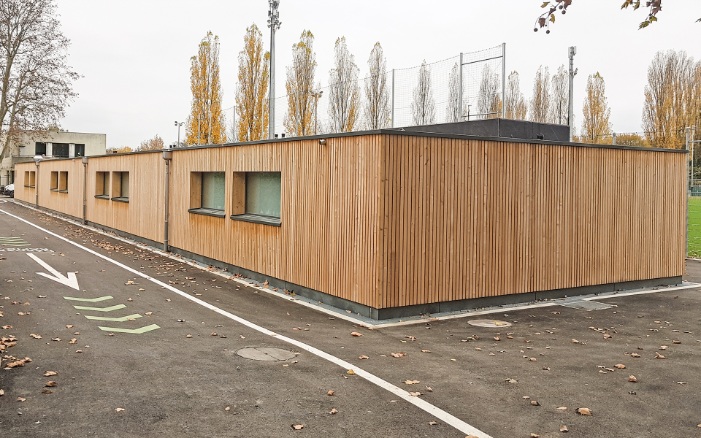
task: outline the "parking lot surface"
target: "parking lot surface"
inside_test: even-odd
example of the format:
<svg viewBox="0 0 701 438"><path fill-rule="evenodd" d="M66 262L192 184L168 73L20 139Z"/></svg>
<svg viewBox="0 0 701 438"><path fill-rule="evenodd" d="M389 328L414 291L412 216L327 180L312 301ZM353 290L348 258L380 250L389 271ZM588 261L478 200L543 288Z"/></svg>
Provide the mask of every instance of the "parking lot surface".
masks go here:
<svg viewBox="0 0 701 438"><path fill-rule="evenodd" d="M0 203L0 329L4 347L0 377L0 433L15 437L132 437L155 436L228 437L337 436L360 437L518 437L541 436L600 437L701 437L701 291L691 288L590 300L551 302L549 306L519 309L504 308L490 314L371 329L344 319L347 315L330 315L248 286L245 281L134 245L3 199ZM688 281L701 280L701 262L688 261ZM488 327L472 325L483 319Z"/></svg>

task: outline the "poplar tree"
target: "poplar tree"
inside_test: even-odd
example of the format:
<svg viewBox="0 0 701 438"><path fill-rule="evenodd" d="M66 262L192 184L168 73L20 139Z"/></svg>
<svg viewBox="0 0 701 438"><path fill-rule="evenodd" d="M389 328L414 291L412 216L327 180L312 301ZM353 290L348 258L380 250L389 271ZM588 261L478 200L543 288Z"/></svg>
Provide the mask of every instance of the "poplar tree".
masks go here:
<svg viewBox="0 0 701 438"><path fill-rule="evenodd" d="M299 42L292 46L293 57L292 66L287 68L287 74L286 89L288 97L288 109L284 124L286 132L293 136L313 135L314 131L314 112L315 108L314 85L315 72L317 65L316 58L313 48L314 36L310 30L304 30L301 35Z"/></svg>
<svg viewBox="0 0 701 438"><path fill-rule="evenodd" d="M497 73L493 71L489 64L486 64L483 69L478 95L478 111L482 118L495 118L500 116L502 105L502 100L499 91L499 78Z"/></svg>
<svg viewBox="0 0 701 438"><path fill-rule="evenodd" d="M540 66L536 74L534 81L532 98L530 102L530 117L531 121L542 123L547 123L549 119L550 103L551 99L550 94L550 77L548 67Z"/></svg>
<svg viewBox="0 0 701 438"><path fill-rule="evenodd" d="M238 141L253 141L268 138L269 110L269 104L267 100L269 80L269 52L265 52L263 48L262 35L258 27L253 23L246 31L244 38L244 47L238 56L239 65L238 72L238 83L236 97L236 110L238 117Z"/></svg>
<svg viewBox="0 0 701 438"><path fill-rule="evenodd" d="M608 139L611 135L610 112L605 93L605 83L603 78L599 72L588 76L583 109L583 117L581 139L586 142L593 143L608 143Z"/></svg>
<svg viewBox="0 0 701 438"><path fill-rule="evenodd" d="M558 69L556 74L552 78L551 82L550 105L550 122L555 124L568 125L569 91L569 75L563 64Z"/></svg>
<svg viewBox="0 0 701 438"><path fill-rule="evenodd" d="M460 73L458 63L455 63L452 68L449 77L449 94L448 103L446 109L447 114L446 118L446 122L449 123L459 122L462 118L462 114L460 114L460 101L462 98L461 94Z"/></svg>
<svg viewBox="0 0 701 438"><path fill-rule="evenodd" d="M354 57L348 50L346 43L345 37L341 37L336 40L334 55L334 68L330 71L329 88L329 113L332 132L348 132L353 131L359 115L360 95L360 90L358 84L358 68L354 61Z"/></svg>
<svg viewBox="0 0 701 438"><path fill-rule="evenodd" d="M435 103L433 95L432 83L430 70L425 60L420 65L418 82L413 93L413 100L411 106L413 124L417 126L433 124L435 121Z"/></svg>
<svg viewBox="0 0 701 438"><path fill-rule="evenodd" d="M513 120L526 120L527 114L527 106L523 94L520 89L520 84L519 73L516 71L512 71L509 75L507 79L505 94L505 118Z"/></svg>
<svg viewBox="0 0 701 438"><path fill-rule="evenodd" d="M386 61L381 44L376 42L371 52L368 60L369 76L365 81L365 118L368 129L375 130L389 127L391 124L391 114L389 90L387 82Z"/></svg>
<svg viewBox="0 0 701 438"><path fill-rule="evenodd" d="M191 87L192 97L191 112L186 125L186 144L220 144L226 142L225 121L221 106L222 96L220 77L219 56L219 39L209 31L205 38L199 43L198 55L191 57Z"/></svg>

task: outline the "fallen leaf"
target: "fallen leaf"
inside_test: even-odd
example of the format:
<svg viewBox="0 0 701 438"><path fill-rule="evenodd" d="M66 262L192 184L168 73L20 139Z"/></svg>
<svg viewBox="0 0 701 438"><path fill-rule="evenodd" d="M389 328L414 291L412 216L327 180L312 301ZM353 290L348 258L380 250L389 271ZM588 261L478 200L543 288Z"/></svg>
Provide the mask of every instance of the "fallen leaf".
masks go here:
<svg viewBox="0 0 701 438"><path fill-rule="evenodd" d="M362 360L369 359L369 357L365 355L362 355L358 357Z"/></svg>
<svg viewBox="0 0 701 438"><path fill-rule="evenodd" d="M420 392L409 392L410 395L414 397L418 397L422 395L422 393Z"/></svg>
<svg viewBox="0 0 701 438"><path fill-rule="evenodd" d="M572 339L571 342L575 344L581 344L579 343L581 342L576 339Z"/></svg>
<svg viewBox="0 0 701 438"><path fill-rule="evenodd" d="M302 424L293 424L291 427L295 430L300 430L304 428L304 425Z"/></svg>
<svg viewBox="0 0 701 438"><path fill-rule="evenodd" d="M533 406L541 406L539 402L535 400L531 400L530 403Z"/></svg>
<svg viewBox="0 0 701 438"><path fill-rule="evenodd" d="M431 351L427 349L422 349L421 352L424 353L431 353Z"/></svg>
<svg viewBox="0 0 701 438"><path fill-rule="evenodd" d="M354 375L357 374L353 371L355 370L350 369L345 372L349 375Z"/></svg>
<svg viewBox="0 0 701 438"><path fill-rule="evenodd" d="M406 353L402 352L399 352L395 353L391 353L391 356L395 358L400 358L406 356Z"/></svg>
<svg viewBox="0 0 701 438"><path fill-rule="evenodd" d="M426 391L429 392L433 392L433 391L432 387L428 386L425 386Z"/></svg>
<svg viewBox="0 0 701 438"><path fill-rule="evenodd" d="M192 335L191 334L187 334L186 337L187 338L192 338Z"/></svg>
<svg viewBox="0 0 701 438"><path fill-rule="evenodd" d="M230 409L230 406L226 406L224 410L226 411L230 411L231 407Z"/></svg>
<svg viewBox="0 0 701 438"><path fill-rule="evenodd" d="M32 337L34 339L42 339L42 336L37 334L32 333L31 335L30 333L30 337Z"/></svg>
<svg viewBox="0 0 701 438"><path fill-rule="evenodd" d="M119 407L121 408L116 408L115 411L117 412L121 412L125 410L126 409Z"/></svg>
<svg viewBox="0 0 701 438"><path fill-rule="evenodd" d="M420 383L420 381L418 380L405 380L404 383L408 385L411 385Z"/></svg>
<svg viewBox="0 0 701 438"><path fill-rule="evenodd" d="M628 382L635 383L637 383L637 379L634 375L630 375L628 379Z"/></svg>
<svg viewBox="0 0 701 438"><path fill-rule="evenodd" d="M335 391L333 390L328 390L327 392L327 396L333 396L335 395Z"/></svg>
<svg viewBox="0 0 701 438"><path fill-rule="evenodd" d="M55 387L57 386L57 382L53 381L48 381L47 383L46 381L45 387Z"/></svg>
<svg viewBox="0 0 701 438"><path fill-rule="evenodd" d="M556 409L559 411L566 411L567 409L567 407L563 406L559 407Z"/></svg>
<svg viewBox="0 0 701 438"><path fill-rule="evenodd" d="M351 332L351 336L356 337L360 337L364 335L358 332Z"/></svg>
<svg viewBox="0 0 701 438"><path fill-rule="evenodd" d="M655 352L655 359L665 359L667 358L663 355L657 352Z"/></svg>
<svg viewBox="0 0 701 438"><path fill-rule="evenodd" d="M493 337L494 341L499 341L502 339L498 336L494 336L496 337Z"/></svg>
<svg viewBox="0 0 701 438"><path fill-rule="evenodd" d="M43 389L42 392L42 394L51 394L54 392L51 390L47 389Z"/></svg>
<svg viewBox="0 0 701 438"><path fill-rule="evenodd" d="M592 416L592 413L590 409L585 407L579 407L581 408L577 408L575 412L580 415L585 416Z"/></svg>
<svg viewBox="0 0 701 438"><path fill-rule="evenodd" d="M675 344L680 344L683 343L679 340L673 340L672 343Z"/></svg>
<svg viewBox="0 0 701 438"><path fill-rule="evenodd" d="M19 395L16 400L18 401L16 402L25 402L26 400L27 399L23 397L19 397Z"/></svg>
<svg viewBox="0 0 701 438"><path fill-rule="evenodd" d="M211 336L217 336L219 335L215 332L213 332L212 331Z"/></svg>
<svg viewBox="0 0 701 438"><path fill-rule="evenodd" d="M58 373L54 371L46 371L44 374L45 377L48 377L58 375Z"/></svg>
<svg viewBox="0 0 701 438"><path fill-rule="evenodd" d="M69 342L69 344L75 344L77 343L77 339L76 338L72 338Z"/></svg>
<svg viewBox="0 0 701 438"><path fill-rule="evenodd" d="M2 389L0 389L0 396L4 396L4 390Z"/></svg>
<svg viewBox="0 0 701 438"><path fill-rule="evenodd" d="M631 353L630 356L634 358L639 358L641 357L640 354L636 353Z"/></svg>
<svg viewBox="0 0 701 438"><path fill-rule="evenodd" d="M668 348L668 346L664 345L663 345L658 349L663 350L667 350Z"/></svg>
<svg viewBox="0 0 701 438"><path fill-rule="evenodd" d="M83 353L83 350L79 350L81 349L77 350L76 349L76 353Z"/></svg>
<svg viewBox="0 0 701 438"><path fill-rule="evenodd" d="M519 382L515 379L509 378L511 379L506 379L505 381L509 383L516 384L514 383L518 383Z"/></svg>
<svg viewBox="0 0 701 438"><path fill-rule="evenodd" d="M435 421L430 421L428 424L432 426L438 425L439 424Z"/></svg>
<svg viewBox="0 0 701 438"><path fill-rule="evenodd" d="M617 369L624 369L627 367L623 364L620 364L620 363L613 366Z"/></svg>
<svg viewBox="0 0 701 438"><path fill-rule="evenodd" d="M336 408L332 408L330 412L329 410L329 414L334 415L339 412L338 411Z"/></svg>
<svg viewBox="0 0 701 438"><path fill-rule="evenodd" d="M67 329L70 329L74 327L74 325L69 324L65 326Z"/></svg>
<svg viewBox="0 0 701 438"><path fill-rule="evenodd" d="M559 430L563 433L567 433L569 430L567 426L565 425L561 425Z"/></svg>

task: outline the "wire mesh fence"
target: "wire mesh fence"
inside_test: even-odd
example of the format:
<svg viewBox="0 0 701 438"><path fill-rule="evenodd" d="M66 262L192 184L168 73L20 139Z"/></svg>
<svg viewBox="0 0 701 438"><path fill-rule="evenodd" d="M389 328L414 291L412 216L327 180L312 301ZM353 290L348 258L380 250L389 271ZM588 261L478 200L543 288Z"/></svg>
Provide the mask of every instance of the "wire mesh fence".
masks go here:
<svg viewBox="0 0 701 438"><path fill-rule="evenodd" d="M417 105L416 98L417 88L421 79L422 65L406 68L389 70L385 72L387 83L386 91L389 105L389 116L383 128L398 127L495 117L499 114L480 111L479 98L482 79L488 73L492 84L496 83L497 87L489 90L499 101L503 101L504 89L505 43L491 48L460 54L444 60L424 64L429 73L430 101L434 109L433 117L419 124L411 108ZM317 98L313 99L312 132L318 134L335 132L330 106L331 87L327 84L314 90ZM373 128L366 117L366 84L371 78L365 77L357 80L355 84L360 94L359 105L351 131L359 131ZM290 135L285 128L288 106L288 95L275 98L275 133ZM231 107L224 110L229 137L236 141L234 129L236 120L235 107Z"/></svg>

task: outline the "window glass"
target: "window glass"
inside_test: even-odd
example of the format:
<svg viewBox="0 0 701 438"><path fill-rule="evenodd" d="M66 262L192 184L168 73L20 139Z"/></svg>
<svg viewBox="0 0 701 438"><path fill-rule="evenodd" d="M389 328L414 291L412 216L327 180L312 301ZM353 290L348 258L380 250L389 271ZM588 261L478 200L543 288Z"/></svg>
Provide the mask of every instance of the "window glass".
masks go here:
<svg viewBox="0 0 701 438"><path fill-rule="evenodd" d="M280 198L281 176L280 172L251 172L246 174L246 213L280 218Z"/></svg>
<svg viewBox="0 0 701 438"><path fill-rule="evenodd" d="M122 172L120 173L121 177L121 182L120 186L121 188L120 193L120 197L128 198L129 196L129 173L127 172Z"/></svg>
<svg viewBox="0 0 701 438"><path fill-rule="evenodd" d="M52 155L55 157L69 158L69 145L65 143L53 143L52 146Z"/></svg>
<svg viewBox="0 0 701 438"><path fill-rule="evenodd" d="M47 146L45 142L36 142L35 145L35 155L46 155L46 148Z"/></svg>
<svg viewBox="0 0 701 438"><path fill-rule="evenodd" d="M81 157L85 156L85 144L75 144L75 157Z"/></svg>
<svg viewBox="0 0 701 438"><path fill-rule="evenodd" d="M206 208L224 211L225 205L225 176L224 172L206 172L202 174L202 187L201 208Z"/></svg>

